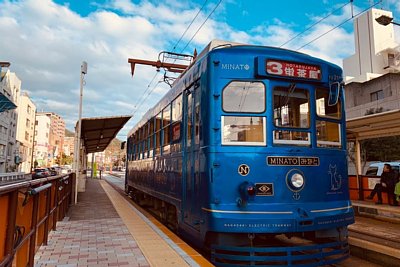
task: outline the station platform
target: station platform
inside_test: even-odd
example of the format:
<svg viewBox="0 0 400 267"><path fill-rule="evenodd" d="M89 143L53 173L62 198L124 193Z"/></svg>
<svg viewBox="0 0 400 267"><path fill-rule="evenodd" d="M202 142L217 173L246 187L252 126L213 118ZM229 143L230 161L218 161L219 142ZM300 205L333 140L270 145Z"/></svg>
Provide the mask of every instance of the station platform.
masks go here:
<svg viewBox="0 0 400 267"><path fill-rule="evenodd" d="M103 180L87 178L86 192L78 194L78 204L71 207L67 217L62 221L57 223L57 230L50 232L48 246L41 246L35 256L35 266L56 266L61 267L84 266L95 266L99 267L112 266L213 266L205 258L147 213L134 205L107 182Z"/></svg>

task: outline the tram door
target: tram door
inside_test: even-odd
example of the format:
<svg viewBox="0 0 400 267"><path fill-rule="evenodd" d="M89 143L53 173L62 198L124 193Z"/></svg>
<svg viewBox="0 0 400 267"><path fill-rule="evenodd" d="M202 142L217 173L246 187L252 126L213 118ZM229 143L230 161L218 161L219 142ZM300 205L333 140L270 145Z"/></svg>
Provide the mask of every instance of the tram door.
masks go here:
<svg viewBox="0 0 400 267"><path fill-rule="evenodd" d="M200 216L201 202L199 193L200 185L200 159L199 155L200 147L200 93L201 91L199 86L195 85L187 91L185 105L184 107L185 111L184 121L185 149L183 165L184 193L184 222L194 228L200 231Z"/></svg>

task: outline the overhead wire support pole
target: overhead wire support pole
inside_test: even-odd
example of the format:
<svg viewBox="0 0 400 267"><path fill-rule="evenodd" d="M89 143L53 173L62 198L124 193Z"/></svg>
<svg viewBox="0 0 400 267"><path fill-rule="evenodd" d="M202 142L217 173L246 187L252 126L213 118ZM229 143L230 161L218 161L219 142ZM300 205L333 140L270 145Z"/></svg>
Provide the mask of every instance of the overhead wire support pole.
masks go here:
<svg viewBox="0 0 400 267"><path fill-rule="evenodd" d="M80 94L79 105L78 126L77 140L76 159L75 171L76 175L75 190L74 203L76 204L77 203L78 191L78 181L80 177L80 156L81 136L82 112L83 89L84 83L84 76L87 72L87 62L83 61L81 66L80 81Z"/></svg>

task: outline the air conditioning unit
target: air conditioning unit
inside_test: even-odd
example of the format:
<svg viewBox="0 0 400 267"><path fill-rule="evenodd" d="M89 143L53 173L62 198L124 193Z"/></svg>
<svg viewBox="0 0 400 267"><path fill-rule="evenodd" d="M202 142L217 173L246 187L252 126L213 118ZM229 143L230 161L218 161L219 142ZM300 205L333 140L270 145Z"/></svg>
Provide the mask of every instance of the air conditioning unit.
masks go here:
<svg viewBox="0 0 400 267"><path fill-rule="evenodd" d="M396 72L400 72L400 53L398 52L396 53L388 53L388 68L393 71Z"/></svg>

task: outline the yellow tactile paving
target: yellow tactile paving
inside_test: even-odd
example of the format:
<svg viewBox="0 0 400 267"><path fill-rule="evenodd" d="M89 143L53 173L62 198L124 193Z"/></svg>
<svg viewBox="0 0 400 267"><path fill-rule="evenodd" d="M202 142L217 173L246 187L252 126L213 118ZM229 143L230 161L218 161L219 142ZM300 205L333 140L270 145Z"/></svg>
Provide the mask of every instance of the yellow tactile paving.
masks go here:
<svg viewBox="0 0 400 267"><path fill-rule="evenodd" d="M119 215L126 225L129 231L137 243L151 266L158 266L162 267L169 266L189 266L177 252L163 239L144 221L129 207L129 203L116 191L104 181L100 181L101 184L114 206Z"/></svg>

